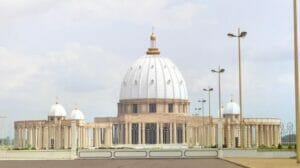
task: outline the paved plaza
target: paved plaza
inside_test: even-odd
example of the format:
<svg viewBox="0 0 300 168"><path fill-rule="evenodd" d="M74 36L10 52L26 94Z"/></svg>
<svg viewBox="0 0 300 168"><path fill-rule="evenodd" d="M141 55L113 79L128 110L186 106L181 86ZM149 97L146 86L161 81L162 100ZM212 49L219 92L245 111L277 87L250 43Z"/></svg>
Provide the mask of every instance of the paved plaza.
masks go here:
<svg viewBox="0 0 300 168"><path fill-rule="evenodd" d="M300 168L300 165L296 163L296 159L294 157L293 159L287 158L226 158L226 160L243 165L247 167L256 168Z"/></svg>
<svg viewBox="0 0 300 168"><path fill-rule="evenodd" d="M98 167L105 168L241 168L241 167L223 160L217 159L154 159L122 160L112 160L107 160L39 160L31 161L33 160L5 161L0 161L0 167L3 168L100 168Z"/></svg>

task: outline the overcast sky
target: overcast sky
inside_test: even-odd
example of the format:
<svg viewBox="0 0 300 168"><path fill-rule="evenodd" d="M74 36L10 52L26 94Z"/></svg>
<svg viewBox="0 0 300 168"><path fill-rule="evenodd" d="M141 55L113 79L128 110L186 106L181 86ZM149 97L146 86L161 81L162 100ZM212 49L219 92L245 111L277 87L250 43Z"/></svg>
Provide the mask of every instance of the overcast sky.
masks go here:
<svg viewBox="0 0 300 168"><path fill-rule="evenodd" d="M94 117L109 116L117 116L117 105L121 82L125 72L135 60L144 55L149 45L149 37L153 25L157 36L157 45L161 51L161 55L168 57L176 64L186 80L191 106L191 113L198 105L197 100L202 98L206 99L207 95L201 90L205 87L210 86L216 90L212 94L212 115L217 116L217 75L210 73L211 69L220 66L227 70L222 76L222 104L229 102L232 94L234 99L238 103L237 40L226 37L227 32L236 33L238 27L248 32L247 37L241 41L242 48L244 108L245 117L262 117L281 118L283 122L294 122L293 49L292 0L184 0L6 0L0 0L0 116L7 116L4 123L5 131L1 136L13 135L13 121L20 120L46 119L51 106L55 101L56 95L69 114L76 103L81 108L88 122L92 122Z"/></svg>

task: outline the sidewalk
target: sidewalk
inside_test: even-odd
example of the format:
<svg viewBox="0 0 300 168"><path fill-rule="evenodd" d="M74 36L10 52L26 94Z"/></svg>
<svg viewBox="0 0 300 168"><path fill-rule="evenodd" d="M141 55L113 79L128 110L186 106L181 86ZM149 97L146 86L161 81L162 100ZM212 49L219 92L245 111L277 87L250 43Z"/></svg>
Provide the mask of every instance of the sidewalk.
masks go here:
<svg viewBox="0 0 300 168"><path fill-rule="evenodd" d="M236 163L240 165L251 168L300 168L300 164L298 164L296 163L296 159L277 159L255 158L227 158L223 159L225 160Z"/></svg>

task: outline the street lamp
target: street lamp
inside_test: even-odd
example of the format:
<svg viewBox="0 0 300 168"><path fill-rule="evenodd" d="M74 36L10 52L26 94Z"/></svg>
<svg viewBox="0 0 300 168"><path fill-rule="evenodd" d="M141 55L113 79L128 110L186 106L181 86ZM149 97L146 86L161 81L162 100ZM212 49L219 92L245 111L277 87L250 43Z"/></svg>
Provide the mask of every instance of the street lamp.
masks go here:
<svg viewBox="0 0 300 168"><path fill-rule="evenodd" d="M210 101L210 92L213 91L213 88L209 87L207 88L205 88L202 90L208 93L208 107L209 115L208 113L210 119L211 116L211 112Z"/></svg>
<svg viewBox="0 0 300 168"><path fill-rule="evenodd" d="M219 119L223 118L221 116L221 84L220 79L221 73L224 73L225 71L226 70L222 68L221 69L219 65L218 69L214 70L216 69L210 70L214 73L218 73L218 81L219 87L218 85L219 89Z"/></svg>
<svg viewBox="0 0 300 168"><path fill-rule="evenodd" d="M247 34L247 32L243 31L244 32L240 32L240 28L238 28L238 32L237 35L233 34L234 33L230 33L226 34L230 37L233 37L238 39L238 60L239 76L239 98L240 114L240 119L241 139L241 145L243 149L244 147L244 137L243 118L243 114L242 97L242 82L241 65L241 55L240 38L241 38L245 37Z"/></svg>
<svg viewBox="0 0 300 168"><path fill-rule="evenodd" d="M207 101L203 99L202 100L198 100L199 103L202 103L202 108L199 109L202 109L202 145L206 145L205 144L204 136L205 138L204 133L204 103Z"/></svg>
<svg viewBox="0 0 300 168"><path fill-rule="evenodd" d="M300 163L300 146L299 148L300 142L300 111L299 92L299 79L298 74L299 76L298 63L298 37L297 14L297 0L293 0L293 6L294 24L294 72L295 78L294 76L295 94L295 104L296 122L296 145L297 145L296 149L296 153L297 163Z"/></svg>
<svg viewBox="0 0 300 168"><path fill-rule="evenodd" d="M204 118L204 103L207 101L203 99L202 100L198 100L199 103L202 103L202 115Z"/></svg>
<svg viewBox="0 0 300 168"><path fill-rule="evenodd" d="M202 108L195 108L196 114L194 114L200 116L200 112ZM198 110L198 114L197 112Z"/></svg>
<svg viewBox="0 0 300 168"><path fill-rule="evenodd" d="M209 87L205 88L202 90L208 93L208 114L209 120L208 135L208 140L209 146L212 146L211 139L211 131L212 127L211 129L212 123L211 111L210 96L210 92L214 91L213 90L213 88Z"/></svg>
<svg viewBox="0 0 300 168"><path fill-rule="evenodd" d="M223 126L221 112L221 84L220 79L221 73L224 73L225 71L226 70L222 68L221 69L219 65L218 69L214 70L216 69L210 70L214 73L218 73L218 77L219 91L219 118L217 126L218 128L218 149L221 150L222 150L223 146Z"/></svg>

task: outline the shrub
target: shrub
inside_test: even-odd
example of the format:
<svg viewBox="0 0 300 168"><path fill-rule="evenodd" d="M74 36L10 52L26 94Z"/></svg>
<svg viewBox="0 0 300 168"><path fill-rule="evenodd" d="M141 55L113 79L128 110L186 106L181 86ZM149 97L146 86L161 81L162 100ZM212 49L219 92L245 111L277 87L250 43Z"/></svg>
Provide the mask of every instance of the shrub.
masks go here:
<svg viewBox="0 0 300 168"><path fill-rule="evenodd" d="M210 147L212 148L217 148L217 145L213 145L213 146Z"/></svg>
<svg viewBox="0 0 300 168"><path fill-rule="evenodd" d="M277 148L279 149L282 149L282 145L280 144L279 143Z"/></svg>
<svg viewBox="0 0 300 168"><path fill-rule="evenodd" d="M263 143L261 146L260 144L258 148L263 149L265 149L269 148L265 145Z"/></svg>

